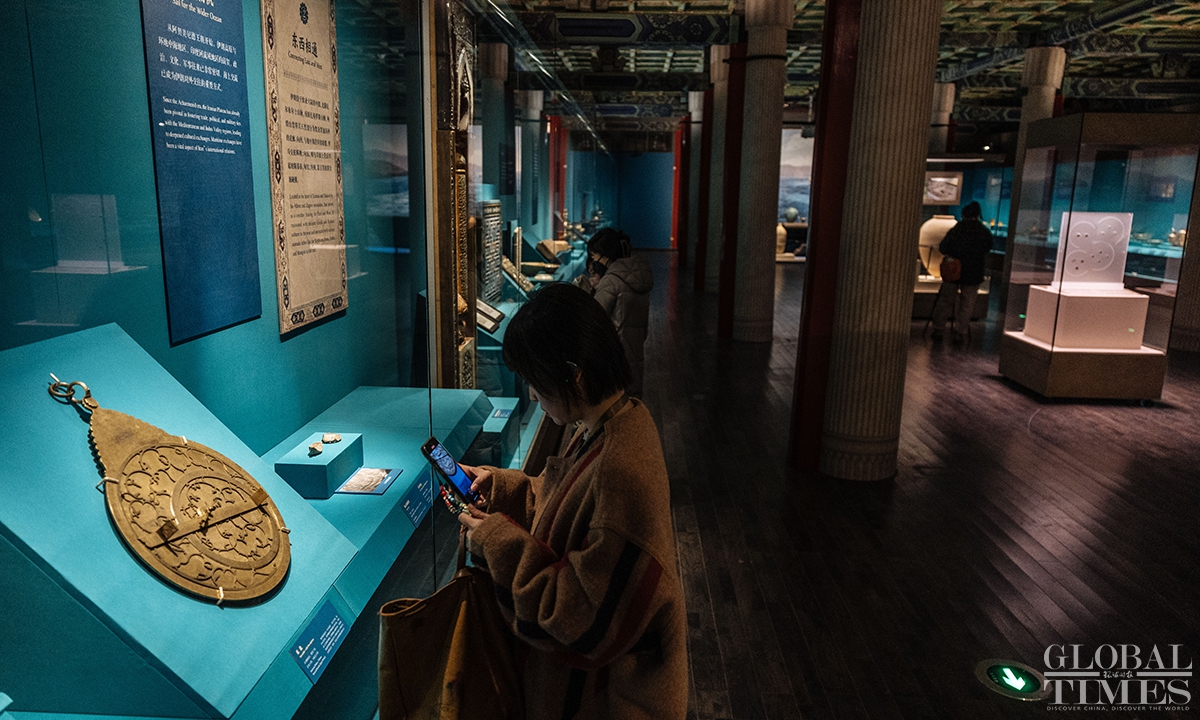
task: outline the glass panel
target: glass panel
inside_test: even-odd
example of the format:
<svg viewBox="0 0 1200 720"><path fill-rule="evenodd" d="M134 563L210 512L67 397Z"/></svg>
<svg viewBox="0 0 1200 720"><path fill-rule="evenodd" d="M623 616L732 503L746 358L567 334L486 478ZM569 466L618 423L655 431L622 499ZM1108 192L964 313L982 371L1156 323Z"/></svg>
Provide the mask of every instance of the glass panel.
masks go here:
<svg viewBox="0 0 1200 720"><path fill-rule="evenodd" d="M1 14L5 99L0 110L13 143L4 160L0 191L6 210L0 223L1 350L115 321L254 448L264 451L360 384L426 385L423 356L414 364L414 348L425 346L414 300L425 284L424 229L420 180L424 146L420 120L419 49L415 2L367 2L338 5L337 27L349 308L346 313L283 342L279 340L264 113L266 107L257 3L245 3L246 83L249 101L262 316L172 348L168 342L155 168L148 117L141 13L136 2L114 9L76 0L31 0L5 4ZM320 378L298 379L287 402L278 402L280 367L304 377L303 368L322 368Z"/></svg>
<svg viewBox="0 0 1200 720"><path fill-rule="evenodd" d="M1056 305L1037 313L1035 327L1028 327L1026 314L1032 285L1048 285L1054 281L1058 250L1061 219L1070 208L1075 174L1075 164L1071 153L1061 152L1053 147L1029 148L1026 152L1019 205L1014 236L1012 266L1005 329L1011 332L1032 331L1038 340L1052 345Z"/></svg>
<svg viewBox="0 0 1200 720"><path fill-rule="evenodd" d="M1129 234L1119 238L1112 271L1120 285L1149 298L1142 344L1164 350L1169 336L1171 312L1185 244L1188 216L1197 164L1197 146L1123 146L1083 144L1080 151L1079 175L1073 208L1074 213L1097 213L1097 217L1117 219L1128 224L1121 231ZM1141 329L1139 324L1131 321L1133 336ZM1102 252L1098 260L1106 260Z"/></svg>
<svg viewBox="0 0 1200 720"><path fill-rule="evenodd" d="M981 221L992 231L994 239L993 252L1004 253L1006 242L1013 168L1009 167L1000 167L983 164L964 166L963 194L958 208L973 201L979 203L981 208Z"/></svg>

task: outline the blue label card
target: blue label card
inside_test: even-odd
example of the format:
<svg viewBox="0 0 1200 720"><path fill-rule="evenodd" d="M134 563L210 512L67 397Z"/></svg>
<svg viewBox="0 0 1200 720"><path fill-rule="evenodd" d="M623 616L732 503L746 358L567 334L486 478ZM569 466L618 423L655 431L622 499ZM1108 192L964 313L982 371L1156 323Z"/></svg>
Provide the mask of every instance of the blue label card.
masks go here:
<svg viewBox="0 0 1200 720"><path fill-rule="evenodd" d="M262 314L253 197L242 0L142 0L143 24L170 340L175 344Z"/></svg>
<svg viewBox="0 0 1200 720"><path fill-rule="evenodd" d="M405 512L414 526L419 526L421 521L430 508L432 503L434 482L431 471L427 470L419 475L418 479L409 489L402 500L403 508Z"/></svg>
<svg viewBox="0 0 1200 720"><path fill-rule="evenodd" d="M493 418L507 418L511 416L512 412L512 408L501 408L495 410L492 415Z"/></svg>
<svg viewBox="0 0 1200 720"><path fill-rule="evenodd" d="M330 601L327 599L314 618L302 632L292 646L291 655L313 684L315 684L348 633L349 627Z"/></svg>

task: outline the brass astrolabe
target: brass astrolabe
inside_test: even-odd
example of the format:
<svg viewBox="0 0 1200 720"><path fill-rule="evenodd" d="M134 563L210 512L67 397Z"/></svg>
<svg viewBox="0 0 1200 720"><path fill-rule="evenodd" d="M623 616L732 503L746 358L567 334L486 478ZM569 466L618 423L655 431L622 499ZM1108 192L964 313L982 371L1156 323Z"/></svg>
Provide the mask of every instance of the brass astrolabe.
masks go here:
<svg viewBox="0 0 1200 720"><path fill-rule="evenodd" d="M253 600L273 591L285 578L290 562L289 530L264 488L247 472L219 452L181 436L175 436L127 414L100 407L84 382L64 383L52 374L48 393L57 401L73 405L90 424L89 440L103 479L96 487L103 490L111 519L128 548L165 581L191 594L223 602Z"/></svg>

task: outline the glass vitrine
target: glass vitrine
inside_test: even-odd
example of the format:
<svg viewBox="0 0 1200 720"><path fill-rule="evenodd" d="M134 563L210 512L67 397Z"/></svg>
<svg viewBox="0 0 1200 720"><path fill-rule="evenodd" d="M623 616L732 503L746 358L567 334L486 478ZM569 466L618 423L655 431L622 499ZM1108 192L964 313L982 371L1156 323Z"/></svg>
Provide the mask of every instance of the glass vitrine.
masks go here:
<svg viewBox="0 0 1200 720"><path fill-rule="evenodd" d="M1161 395L1172 317L1193 209L1200 117L1188 115L1079 115L1037 122L1030 126L1016 221L1004 336L1000 348L1001 373L1049 397L1157 398Z"/></svg>

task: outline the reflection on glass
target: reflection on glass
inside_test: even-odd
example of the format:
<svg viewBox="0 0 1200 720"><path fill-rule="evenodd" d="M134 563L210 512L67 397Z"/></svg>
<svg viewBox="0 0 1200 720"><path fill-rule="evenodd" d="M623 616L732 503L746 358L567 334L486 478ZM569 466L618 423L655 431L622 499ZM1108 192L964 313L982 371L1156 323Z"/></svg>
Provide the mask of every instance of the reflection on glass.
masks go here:
<svg viewBox="0 0 1200 720"><path fill-rule="evenodd" d="M1197 159L1197 146L1169 146L1140 148L1118 147L1085 144L1081 148L1075 209L1096 212L1133 213L1128 249L1129 257L1125 272L1135 286L1146 286L1158 283L1177 284L1186 236L1187 220Z"/></svg>
<svg viewBox="0 0 1200 720"><path fill-rule="evenodd" d="M156 183L145 94L145 51L139 5L116 4L93 12L62 12L61 3L28 3L21 23L7 25L9 42L0 48L7 67L24 69L5 78L10 100L0 107L12 143L0 189L0 202L14 210L0 215L0 350L115 321L174 374L251 445L264 449L360 385L426 384L424 325L420 295L426 284L422 173L408 171L423 165L422 95L417 2L365 0L338 6L337 27L347 267L353 309L292 341L279 339L274 313L173 348L168 337L163 283L160 226L171 223L170 187ZM296 394L296 401L281 405L265 395L280 367L295 368L298 377L321 377ZM257 244L269 252L273 209L256 194ZM258 96L250 99L250 123L265 125L261 59L245 70L257 78ZM258 279L265 293L274 292L274 266L262 265ZM267 165L256 169L256 191L266 191ZM259 6L245 4L242 18L257 21ZM217 362L235 345L238 363ZM250 34L247 47L262 40Z"/></svg>
<svg viewBox="0 0 1200 720"><path fill-rule="evenodd" d="M408 140L407 125L403 124L366 125L363 130L364 161L369 178L370 191L367 208L368 215L383 217L410 217Z"/></svg>
<svg viewBox="0 0 1200 720"><path fill-rule="evenodd" d="M780 168L780 184L777 220L784 221L788 208L795 208L798 217L808 220L811 191L811 182L814 139L803 137L803 130L787 128L782 131L782 142Z"/></svg>
<svg viewBox="0 0 1200 720"><path fill-rule="evenodd" d="M119 223L117 217L116 196L110 195L52 194L51 199L53 230L57 260L55 265L34 272L80 274L107 274L145 268L126 265L122 260Z"/></svg>
<svg viewBox="0 0 1200 720"><path fill-rule="evenodd" d="M956 205L960 203L963 180L963 173L959 172L937 171L927 171L925 175L925 184L923 205Z"/></svg>

